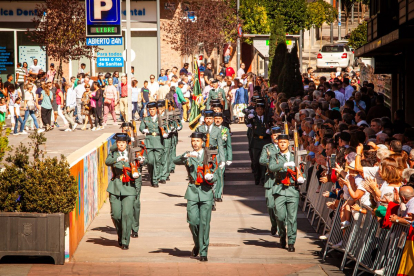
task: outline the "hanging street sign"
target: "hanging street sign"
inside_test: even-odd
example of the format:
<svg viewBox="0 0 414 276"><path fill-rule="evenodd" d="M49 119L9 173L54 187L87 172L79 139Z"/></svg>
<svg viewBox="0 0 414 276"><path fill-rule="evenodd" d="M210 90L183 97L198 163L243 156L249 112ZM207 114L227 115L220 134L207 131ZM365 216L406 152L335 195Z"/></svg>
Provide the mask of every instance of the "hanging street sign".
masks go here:
<svg viewBox="0 0 414 276"><path fill-rule="evenodd" d="M122 46L123 44L123 38L121 37L110 37L112 38L106 37L87 37L86 42L87 46Z"/></svg>
<svg viewBox="0 0 414 276"><path fill-rule="evenodd" d="M86 0L86 36L89 37L94 36L107 37L122 36L121 15L121 0Z"/></svg>

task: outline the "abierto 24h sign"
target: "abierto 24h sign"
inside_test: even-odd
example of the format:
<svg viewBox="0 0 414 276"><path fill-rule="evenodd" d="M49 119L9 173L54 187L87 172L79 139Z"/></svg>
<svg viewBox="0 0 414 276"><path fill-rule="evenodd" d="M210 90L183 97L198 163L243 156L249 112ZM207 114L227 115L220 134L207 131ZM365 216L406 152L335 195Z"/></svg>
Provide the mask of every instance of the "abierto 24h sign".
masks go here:
<svg viewBox="0 0 414 276"><path fill-rule="evenodd" d="M86 0L86 36L96 36L107 37L120 36L122 35L121 20L121 0Z"/></svg>

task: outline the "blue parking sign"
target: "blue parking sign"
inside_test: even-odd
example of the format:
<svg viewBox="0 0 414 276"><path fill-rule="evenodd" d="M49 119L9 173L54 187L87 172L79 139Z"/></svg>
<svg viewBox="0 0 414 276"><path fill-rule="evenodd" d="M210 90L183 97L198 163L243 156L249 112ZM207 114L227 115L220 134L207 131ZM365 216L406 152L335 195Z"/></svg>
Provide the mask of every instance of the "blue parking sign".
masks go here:
<svg viewBox="0 0 414 276"><path fill-rule="evenodd" d="M107 37L120 36L122 35L121 20L121 0L86 0L86 36L96 36Z"/></svg>

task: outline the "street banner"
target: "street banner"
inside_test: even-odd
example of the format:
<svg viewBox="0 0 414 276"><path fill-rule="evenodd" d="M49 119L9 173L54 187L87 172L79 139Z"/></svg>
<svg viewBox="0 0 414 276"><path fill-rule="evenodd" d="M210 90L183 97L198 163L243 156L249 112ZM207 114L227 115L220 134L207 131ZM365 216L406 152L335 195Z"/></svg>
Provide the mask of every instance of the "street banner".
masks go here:
<svg viewBox="0 0 414 276"><path fill-rule="evenodd" d="M194 86L192 98L193 101L191 107L189 119L189 126L192 131L194 131L199 125L199 120L201 116L201 111L205 109L203 96L200 84L199 75L199 70L197 60L198 59L194 58Z"/></svg>

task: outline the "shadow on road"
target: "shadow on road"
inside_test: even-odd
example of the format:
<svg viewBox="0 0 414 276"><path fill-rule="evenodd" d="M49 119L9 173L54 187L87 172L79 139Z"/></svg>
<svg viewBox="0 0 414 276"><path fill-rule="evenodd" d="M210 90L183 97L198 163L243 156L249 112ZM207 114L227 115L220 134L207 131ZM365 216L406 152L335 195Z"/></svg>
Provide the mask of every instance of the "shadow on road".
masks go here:
<svg viewBox="0 0 414 276"><path fill-rule="evenodd" d="M90 230L95 231L99 231L111 234L116 234L116 229L114 227L108 226L104 226L106 227L97 227Z"/></svg>
<svg viewBox="0 0 414 276"><path fill-rule="evenodd" d="M184 196L180 195L178 195L162 192L159 193L167 196L170 197L182 198Z"/></svg>
<svg viewBox="0 0 414 276"><path fill-rule="evenodd" d="M251 245L263 247L268 248L279 248L280 246L280 244L278 242L274 241L270 241L262 239L257 239L259 240L246 240L242 242L246 245Z"/></svg>
<svg viewBox="0 0 414 276"><path fill-rule="evenodd" d="M258 229L254 227L250 227L252 228L241 228L236 232L241 233L246 233L260 235L266 234L270 234L270 230L268 229Z"/></svg>
<svg viewBox="0 0 414 276"><path fill-rule="evenodd" d="M108 246L119 247L118 241L115 239L109 239L102 237L98 238L89 238L86 242L92 243L104 246Z"/></svg>
<svg viewBox="0 0 414 276"><path fill-rule="evenodd" d="M155 251L151 251L148 253L166 253L172 256L179 257L184 257L188 258L191 254L191 251L181 250L175 247L176 248L170 249L172 248L161 248Z"/></svg>

